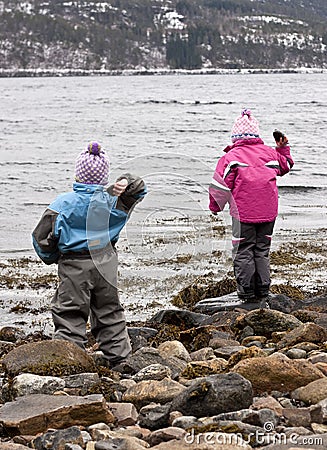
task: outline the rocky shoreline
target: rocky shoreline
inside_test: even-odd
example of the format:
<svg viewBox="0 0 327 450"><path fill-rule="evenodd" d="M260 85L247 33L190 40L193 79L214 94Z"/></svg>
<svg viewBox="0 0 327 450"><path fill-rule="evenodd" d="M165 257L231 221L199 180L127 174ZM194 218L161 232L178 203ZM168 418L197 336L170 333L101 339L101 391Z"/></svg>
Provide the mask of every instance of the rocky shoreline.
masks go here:
<svg viewBox="0 0 327 450"><path fill-rule="evenodd" d="M198 308L163 309L145 322L128 326L134 352L127 362L114 370L108 368L91 335L85 352L69 342L54 340L39 332L28 335L18 327L1 327L0 332L1 370L0 450L23 450L28 448L62 450L140 450L145 448L164 449L232 450L243 449L321 449L327 446L327 295L295 300L280 294L275 294L264 304L239 304L228 310L217 310L207 314L191 311Z"/></svg>
<svg viewBox="0 0 327 450"><path fill-rule="evenodd" d="M149 68L142 67L138 69L119 69L115 70L103 69L70 69L48 68L43 69L37 68L24 69L20 68L4 69L0 69L0 78L27 77L44 77L85 76L113 76L164 75L221 75L244 74L279 74L288 73L286 74L308 73L312 74L317 73L326 73L327 69L323 67L302 67L280 68L276 69L270 68L259 68L235 69L213 68L191 69Z"/></svg>

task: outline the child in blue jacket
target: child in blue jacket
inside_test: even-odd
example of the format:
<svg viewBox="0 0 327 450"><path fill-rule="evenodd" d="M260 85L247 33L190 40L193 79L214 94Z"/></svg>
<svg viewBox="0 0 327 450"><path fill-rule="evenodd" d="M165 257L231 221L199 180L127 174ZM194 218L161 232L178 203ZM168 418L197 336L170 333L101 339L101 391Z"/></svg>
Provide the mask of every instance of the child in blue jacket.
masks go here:
<svg viewBox="0 0 327 450"><path fill-rule="evenodd" d="M60 195L49 205L32 234L34 248L39 257L47 264L58 263L59 285L54 296L51 307L55 330L53 338L69 340L83 348L87 342L86 327L89 317L92 332L100 348L111 367L120 364L130 355L131 347L126 327L124 311L119 301L117 289L117 254L115 248L120 232L126 223L133 208L146 194L146 187L143 180L128 173L122 175L115 184L106 189L109 173L109 160L106 153L97 142L91 142L86 149L79 154L75 166L75 181L72 192Z"/></svg>

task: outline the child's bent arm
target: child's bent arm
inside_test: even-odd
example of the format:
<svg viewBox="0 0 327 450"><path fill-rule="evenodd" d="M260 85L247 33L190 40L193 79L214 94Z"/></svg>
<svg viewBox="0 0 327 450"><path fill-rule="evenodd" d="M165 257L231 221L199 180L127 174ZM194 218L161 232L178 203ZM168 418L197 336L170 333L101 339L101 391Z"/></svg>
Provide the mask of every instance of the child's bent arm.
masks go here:
<svg viewBox="0 0 327 450"><path fill-rule="evenodd" d="M58 239L55 235L54 231L55 227L55 223L59 212L54 211L48 208L44 213L38 224L32 233L33 243L36 252L42 261L48 264L57 263L59 256L58 243Z"/></svg>
<svg viewBox="0 0 327 450"><path fill-rule="evenodd" d="M117 179L117 183L118 182L126 178L127 182L126 189L122 192L118 198L116 208L125 211L126 213L130 212L133 207L144 198L147 193L147 189L145 184L143 180L139 177L133 175L129 173L126 173ZM111 186L106 190L109 194L113 195L113 186Z"/></svg>
<svg viewBox="0 0 327 450"><path fill-rule="evenodd" d="M290 152L290 147L286 145L287 146L277 146L276 149L279 164L280 168L280 172L279 175L282 176L289 172L293 166L294 162Z"/></svg>

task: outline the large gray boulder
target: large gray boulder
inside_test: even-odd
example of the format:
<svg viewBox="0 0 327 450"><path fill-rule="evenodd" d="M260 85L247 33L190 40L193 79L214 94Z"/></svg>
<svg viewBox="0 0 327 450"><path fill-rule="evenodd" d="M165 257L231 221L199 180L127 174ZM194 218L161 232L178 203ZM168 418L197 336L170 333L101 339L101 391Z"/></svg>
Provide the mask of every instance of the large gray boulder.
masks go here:
<svg viewBox="0 0 327 450"><path fill-rule="evenodd" d="M250 382L240 375L232 373L222 374L213 375L203 378L198 379L181 393L175 397L172 403L171 411L179 411L185 415L194 415L197 417L203 417L247 408L252 404L253 398L252 386Z"/></svg>
<svg viewBox="0 0 327 450"><path fill-rule="evenodd" d="M256 309L239 318L234 325L235 331L242 331L246 326L250 326L253 330L255 335L265 336L270 338L273 332L290 331L302 325L302 322L291 314L287 314L279 311L266 309Z"/></svg>

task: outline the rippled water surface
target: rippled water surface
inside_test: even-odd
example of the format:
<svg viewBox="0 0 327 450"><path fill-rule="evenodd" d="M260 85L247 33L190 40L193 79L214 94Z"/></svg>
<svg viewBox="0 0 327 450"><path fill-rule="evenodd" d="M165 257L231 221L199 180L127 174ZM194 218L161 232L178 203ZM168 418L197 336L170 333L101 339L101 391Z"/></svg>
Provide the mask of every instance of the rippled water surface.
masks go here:
<svg viewBox="0 0 327 450"><path fill-rule="evenodd" d="M0 182L1 186L0 219L0 251L3 255L14 254L18 256L33 254L30 235L46 206L60 193L72 189L74 159L90 140L99 140L111 155L112 180L124 170L142 175L148 184L149 194L133 217L134 224L142 225L142 234L146 233L152 223L159 218L175 217L180 219L208 214L207 187L222 149L229 143L230 130L235 119L243 107L250 107L260 123L261 135L266 144L273 145L272 132L277 127L287 134L291 143L296 164L292 173L280 180L280 207L279 226L287 228L316 228L326 226L327 158L326 128L327 74L264 74L260 75L143 76L0 79L1 104L0 115Z"/></svg>

